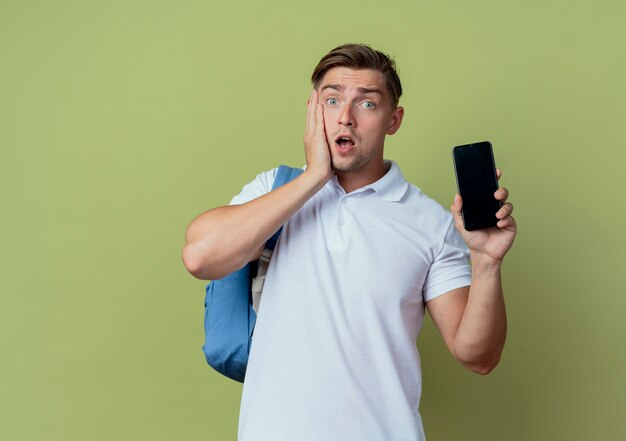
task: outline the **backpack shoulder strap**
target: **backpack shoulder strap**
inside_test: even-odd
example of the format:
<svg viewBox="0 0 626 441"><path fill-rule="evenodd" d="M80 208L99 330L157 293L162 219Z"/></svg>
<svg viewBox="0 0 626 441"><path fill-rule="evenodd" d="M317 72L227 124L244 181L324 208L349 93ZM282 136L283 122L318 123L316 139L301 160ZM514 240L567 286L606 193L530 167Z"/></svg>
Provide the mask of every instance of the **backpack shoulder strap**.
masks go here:
<svg viewBox="0 0 626 441"><path fill-rule="evenodd" d="M296 178L304 171L298 168L294 168L284 165L280 165L277 172L272 188L274 190ZM265 249L273 250L280 235L282 231L282 226L266 243Z"/></svg>
<svg viewBox="0 0 626 441"><path fill-rule="evenodd" d="M287 183L299 176L304 170L298 168L294 168L284 165L280 165L277 172L272 188L274 190Z"/></svg>

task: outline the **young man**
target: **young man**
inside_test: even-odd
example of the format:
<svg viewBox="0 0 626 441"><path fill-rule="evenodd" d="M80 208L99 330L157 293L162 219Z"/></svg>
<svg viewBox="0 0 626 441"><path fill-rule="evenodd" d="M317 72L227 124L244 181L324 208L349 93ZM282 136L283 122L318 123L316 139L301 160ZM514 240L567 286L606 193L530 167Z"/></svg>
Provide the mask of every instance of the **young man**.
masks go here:
<svg viewBox="0 0 626 441"><path fill-rule="evenodd" d="M304 143L307 166L303 175L277 190L270 191L276 170L262 173L226 206L207 211L192 221L187 230L183 259L188 270L200 279L218 279L259 257L266 240L282 225L286 224L268 270L242 395L239 429L239 441L343 441L424 440L418 407L421 391L420 359L415 344L426 306L452 354L467 368L485 375L499 362L506 335L506 320L499 266L517 234L507 190L501 187L493 197L505 202L497 215L500 220L496 228L470 232L463 230L460 195L456 195L450 213L406 181L396 163L383 159L385 137L399 130L405 110L397 105L402 90L392 59L366 45L343 45L323 57L312 75L314 88L309 98Z"/></svg>

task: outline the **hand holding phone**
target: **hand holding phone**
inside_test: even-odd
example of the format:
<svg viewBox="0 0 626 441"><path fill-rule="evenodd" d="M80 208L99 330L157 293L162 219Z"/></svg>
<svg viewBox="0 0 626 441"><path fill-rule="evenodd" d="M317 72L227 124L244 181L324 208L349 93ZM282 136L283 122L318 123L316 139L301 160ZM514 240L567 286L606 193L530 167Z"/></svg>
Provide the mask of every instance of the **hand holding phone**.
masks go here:
<svg viewBox="0 0 626 441"><path fill-rule="evenodd" d="M498 221L496 214L501 207L501 203L495 198L494 194L499 187L496 173L495 162L491 143L487 141L454 147L453 156L458 189L463 201L462 214L464 226L467 231L495 227Z"/></svg>

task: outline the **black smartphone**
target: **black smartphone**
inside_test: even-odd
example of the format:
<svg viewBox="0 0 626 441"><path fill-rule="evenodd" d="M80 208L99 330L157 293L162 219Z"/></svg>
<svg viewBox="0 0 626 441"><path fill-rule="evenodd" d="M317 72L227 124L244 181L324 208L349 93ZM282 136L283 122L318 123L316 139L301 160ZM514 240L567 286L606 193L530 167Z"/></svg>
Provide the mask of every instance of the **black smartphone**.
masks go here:
<svg viewBox="0 0 626 441"><path fill-rule="evenodd" d="M453 157L458 189L463 200L462 215L465 229L471 231L496 226L498 220L495 215L501 207L501 203L495 198L494 194L498 187L495 163L491 142L486 141L459 146L453 148Z"/></svg>

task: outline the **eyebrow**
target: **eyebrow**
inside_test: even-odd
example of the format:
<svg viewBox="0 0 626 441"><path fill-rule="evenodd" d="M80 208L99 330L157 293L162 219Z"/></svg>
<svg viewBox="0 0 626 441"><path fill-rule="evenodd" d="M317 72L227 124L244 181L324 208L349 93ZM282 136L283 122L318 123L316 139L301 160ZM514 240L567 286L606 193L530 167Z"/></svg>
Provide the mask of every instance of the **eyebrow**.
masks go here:
<svg viewBox="0 0 626 441"><path fill-rule="evenodd" d="M380 94L378 95L384 96L383 92L380 89L376 88L370 88L360 87L356 89L360 94L375 93ZM323 86L320 91L320 95L325 89L332 89L337 91L341 91L344 89L342 85L336 84L328 84L324 86Z"/></svg>

